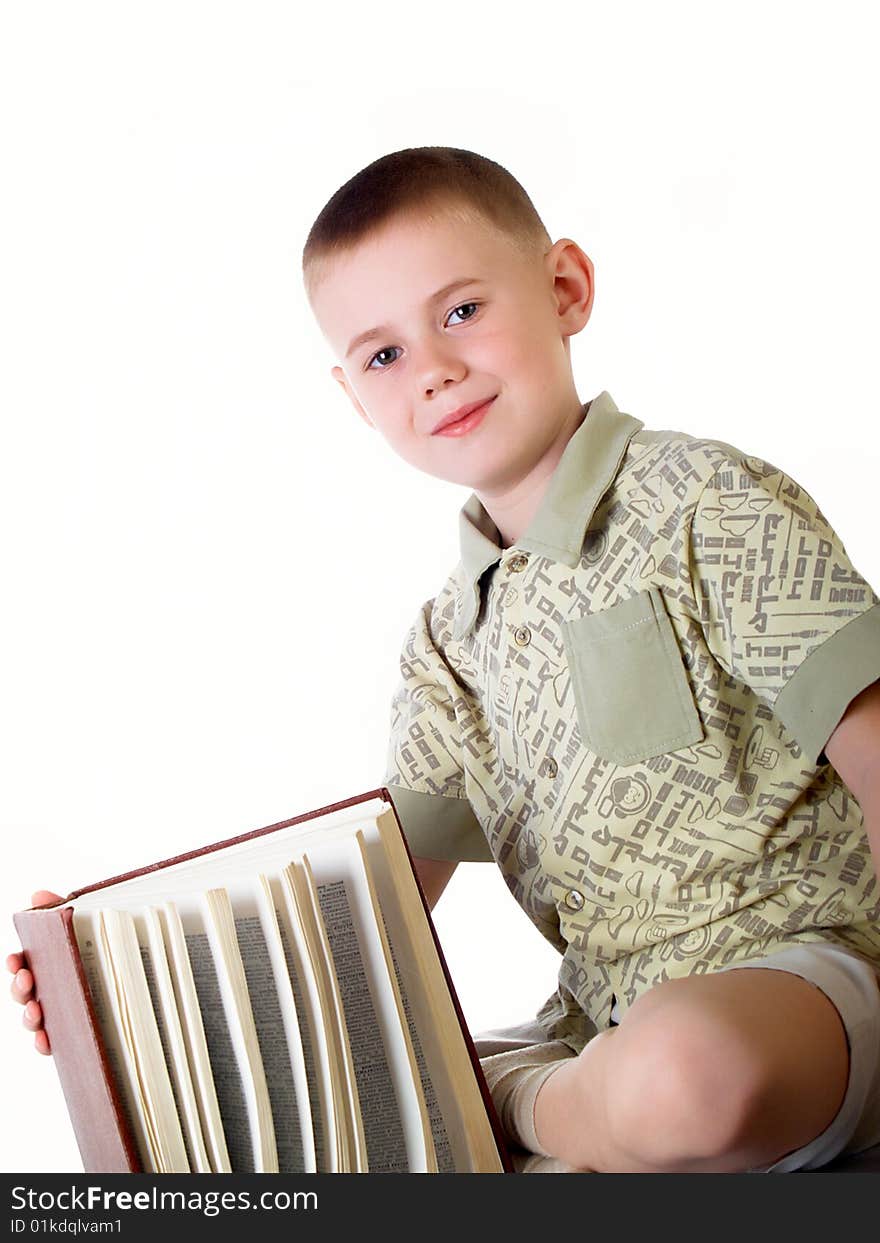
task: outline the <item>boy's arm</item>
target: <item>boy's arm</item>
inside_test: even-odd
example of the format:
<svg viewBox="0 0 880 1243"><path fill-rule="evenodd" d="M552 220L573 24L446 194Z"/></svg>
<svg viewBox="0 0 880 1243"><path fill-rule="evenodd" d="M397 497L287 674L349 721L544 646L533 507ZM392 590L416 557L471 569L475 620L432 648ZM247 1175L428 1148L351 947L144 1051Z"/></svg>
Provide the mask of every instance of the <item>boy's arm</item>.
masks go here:
<svg viewBox="0 0 880 1243"><path fill-rule="evenodd" d="M461 734L470 709L462 687L445 657L442 644L433 631L444 636L449 623L449 595L446 591L447 605L435 611L435 600L423 603L403 642L400 660L400 679L392 697L385 774L381 784L389 792L429 907L433 909L459 861L494 861L488 842L467 794Z"/></svg>
<svg viewBox="0 0 880 1243"><path fill-rule="evenodd" d="M880 679L871 684L853 699L825 746L825 753L828 759L855 797L864 815L866 833L872 853L875 871L880 882Z"/></svg>
<svg viewBox="0 0 880 1243"><path fill-rule="evenodd" d="M413 861L419 882L424 892L429 908L432 911L458 865L455 861L438 860L415 857Z"/></svg>
<svg viewBox="0 0 880 1243"><path fill-rule="evenodd" d="M792 738L798 745L805 765L820 767L830 761L825 746L856 697L877 681L880 668L880 596L854 565L840 537L822 513L812 496L793 478L769 462L717 442L724 453L714 464L717 468L700 493L691 517L689 552L694 617L713 656L724 671L748 688L786 727L786 746ZM679 602L686 607L691 599L684 595ZM856 756L847 773L859 765Z"/></svg>

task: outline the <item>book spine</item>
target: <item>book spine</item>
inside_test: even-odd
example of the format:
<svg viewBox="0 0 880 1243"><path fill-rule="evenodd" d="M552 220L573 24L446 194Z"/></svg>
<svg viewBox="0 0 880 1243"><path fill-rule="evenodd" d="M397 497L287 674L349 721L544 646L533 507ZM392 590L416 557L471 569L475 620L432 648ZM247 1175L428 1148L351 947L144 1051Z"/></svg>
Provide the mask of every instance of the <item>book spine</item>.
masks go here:
<svg viewBox="0 0 880 1243"><path fill-rule="evenodd" d="M35 997L42 1007L46 1031L86 1173L126 1173L142 1171L139 1156L125 1119L118 1089L104 1051L103 1040L93 1006L73 927L73 909L68 907L17 912L13 918L27 961L36 981Z"/></svg>

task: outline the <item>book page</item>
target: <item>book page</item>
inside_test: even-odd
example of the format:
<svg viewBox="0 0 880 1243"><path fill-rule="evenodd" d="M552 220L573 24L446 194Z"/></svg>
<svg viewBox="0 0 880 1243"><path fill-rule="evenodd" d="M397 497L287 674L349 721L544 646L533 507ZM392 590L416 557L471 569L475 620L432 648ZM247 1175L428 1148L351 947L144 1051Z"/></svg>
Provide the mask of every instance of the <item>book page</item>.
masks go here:
<svg viewBox="0 0 880 1243"><path fill-rule="evenodd" d="M210 1056L200 1006L199 996L187 947L184 929L178 910L172 903L166 903L158 912L163 933L185 1049L211 1172L230 1173L231 1167L210 1060Z"/></svg>
<svg viewBox="0 0 880 1243"><path fill-rule="evenodd" d="M211 1172L211 1166L204 1140L196 1095L191 1076L180 1018L178 1011L159 912L153 907L134 913L135 929L141 948L144 970L149 988L166 1062L170 1069L172 1086L190 1169L195 1172Z"/></svg>
<svg viewBox="0 0 880 1243"><path fill-rule="evenodd" d="M74 912L74 931L91 998L92 1007L100 1029L104 1050L119 1096L121 1108L145 1172L156 1172L154 1160L148 1144L142 1103L136 1090L134 1073L128 1054L121 1039L112 998L111 974L107 954L103 923L99 910L82 913Z"/></svg>
<svg viewBox="0 0 880 1243"><path fill-rule="evenodd" d="M409 1046L401 1026L402 1014L376 918L371 891L358 838L327 844L324 849L307 851L304 857L312 868L341 994L357 1082L370 1169L384 1172L425 1171L433 1164L433 1152L428 1152L422 1101Z"/></svg>
<svg viewBox="0 0 880 1243"><path fill-rule="evenodd" d="M422 1087L428 1121L428 1125L434 1148L436 1168L438 1173L454 1173L456 1168L454 1155L443 1114L422 1044L406 985L393 944L389 938L389 952L413 1049L417 1069ZM383 926L387 929L383 914Z"/></svg>
<svg viewBox="0 0 880 1243"><path fill-rule="evenodd" d="M132 913L109 909L101 913L105 931L109 965L117 1002L121 1035L126 1044L135 1079L135 1087L142 1104L147 1141L158 1173L189 1173L190 1167L173 1088L166 1063L161 1032L161 1024L150 988L151 980L155 991L155 979L149 947L140 945Z"/></svg>
<svg viewBox="0 0 880 1243"><path fill-rule="evenodd" d="M338 982L357 1087L369 1172L406 1171L406 1151L394 1087L357 944L357 937L342 881L335 881L317 885L320 910L325 926Z"/></svg>
<svg viewBox="0 0 880 1243"><path fill-rule="evenodd" d="M257 1172L257 1140L252 1130L249 1110L245 1076L237 1054L224 1001L223 993L200 895L177 895L176 901L167 905L177 911L183 928L186 951L190 965L209 1059L211 1075L216 1095L231 1172Z"/></svg>
<svg viewBox="0 0 880 1243"><path fill-rule="evenodd" d="M356 839L369 891L375 923L384 955L387 974L393 992L397 1015L397 1028L404 1043L411 1081L402 1095L407 1107L418 1110L418 1119L413 1119L411 1125L421 1125L422 1142L418 1153L410 1156L410 1170L417 1172L454 1172L454 1165L435 1097L431 1091L432 1104L435 1116L432 1120L423 1088L430 1083L421 1046L413 1027L413 1019L397 963L394 957L367 854L364 835L358 830ZM441 1171L433 1137L435 1129L442 1136L443 1148L438 1158L445 1163Z"/></svg>
<svg viewBox="0 0 880 1243"><path fill-rule="evenodd" d="M277 1151L270 1099L260 1052L258 1035L248 992L247 981L237 938L233 911L226 889L214 888L201 895L204 918L231 1040L241 1076L253 1144L255 1173L278 1172Z"/></svg>
<svg viewBox="0 0 880 1243"><path fill-rule="evenodd" d="M418 1041L430 1083L422 1079L439 1161L445 1142L451 1147L456 1171L503 1172L503 1166L462 1028L447 983L407 852L391 807L376 821L377 834L365 834L365 849L371 865L399 975L405 1006L413 1021L414 1044ZM442 1132L436 1125L438 1117L443 1119Z"/></svg>
<svg viewBox="0 0 880 1243"><path fill-rule="evenodd" d="M243 965L271 1107L279 1171L283 1173L301 1173L306 1171L306 1145L309 1149L309 1166L314 1170L314 1153L311 1138L312 1130L300 1035L294 1007L293 995L281 944L274 907L264 877L258 877L256 881L229 890L229 898L233 909L237 941Z"/></svg>
<svg viewBox="0 0 880 1243"><path fill-rule="evenodd" d="M304 1141L307 1151L307 1167L308 1171L331 1172L335 1169L335 1148L327 1137L335 1132L334 1110L330 1063L323 1034L323 1020L320 1009L320 996L296 911L291 912L280 878L264 878L273 907L292 994L302 1053L302 1068L306 1076L308 1116L311 1121L313 1152L311 1162L308 1157L307 1135L304 1128ZM303 1118L307 1110L300 1104L300 1113Z"/></svg>
<svg viewBox="0 0 880 1243"><path fill-rule="evenodd" d="M297 909L297 917L304 934L306 948L319 993L323 1043L329 1060L334 1109L334 1129L335 1165L338 1172L365 1172L368 1167L356 1082L340 993L330 949L321 917L317 893L308 861L290 863L281 877L289 902Z"/></svg>

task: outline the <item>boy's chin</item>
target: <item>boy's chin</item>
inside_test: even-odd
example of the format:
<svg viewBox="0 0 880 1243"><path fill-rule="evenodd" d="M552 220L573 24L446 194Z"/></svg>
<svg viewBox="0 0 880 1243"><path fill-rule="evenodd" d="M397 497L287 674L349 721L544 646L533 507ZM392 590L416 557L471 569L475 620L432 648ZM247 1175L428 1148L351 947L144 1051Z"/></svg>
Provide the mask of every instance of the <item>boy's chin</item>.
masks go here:
<svg viewBox="0 0 880 1243"><path fill-rule="evenodd" d="M476 460L477 455L466 453L448 455L447 460L438 460L436 456L423 455L419 457L401 453L395 446L391 445L402 459L412 468L435 479L475 491L483 489L490 491L502 485L501 473L496 465L489 461L481 462Z"/></svg>
<svg viewBox="0 0 880 1243"><path fill-rule="evenodd" d="M474 472L463 470L458 472L446 468L441 471L430 468L424 468L424 472L439 480L473 490L477 490L482 484L482 480L474 478Z"/></svg>
<svg viewBox="0 0 880 1243"><path fill-rule="evenodd" d="M448 463L441 464L434 462L414 459L399 454L408 465L421 473L441 481L472 488L476 485L472 482L473 470L473 465L469 472L463 462L460 470L456 470L455 466Z"/></svg>

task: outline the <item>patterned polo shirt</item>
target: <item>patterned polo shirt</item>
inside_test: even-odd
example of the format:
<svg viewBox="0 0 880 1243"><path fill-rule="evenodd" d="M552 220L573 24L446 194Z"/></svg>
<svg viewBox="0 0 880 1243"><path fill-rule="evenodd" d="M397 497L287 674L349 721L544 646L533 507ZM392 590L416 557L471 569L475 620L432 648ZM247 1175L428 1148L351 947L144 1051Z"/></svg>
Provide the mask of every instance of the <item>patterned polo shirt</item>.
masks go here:
<svg viewBox="0 0 880 1243"><path fill-rule="evenodd" d="M460 510L461 558L439 593L421 607L403 645L385 778L414 856L455 860L494 859L528 917L562 955L557 991L537 1014L549 1036L577 1049L655 983L770 954L792 943L834 941L880 964L880 901L862 811L822 750L852 698L880 676L880 599L857 570L812 497L781 469L725 443L675 431L648 430L603 392L586 406L527 531L508 549L475 493Z"/></svg>

